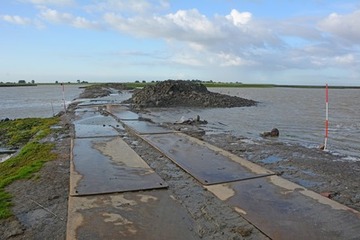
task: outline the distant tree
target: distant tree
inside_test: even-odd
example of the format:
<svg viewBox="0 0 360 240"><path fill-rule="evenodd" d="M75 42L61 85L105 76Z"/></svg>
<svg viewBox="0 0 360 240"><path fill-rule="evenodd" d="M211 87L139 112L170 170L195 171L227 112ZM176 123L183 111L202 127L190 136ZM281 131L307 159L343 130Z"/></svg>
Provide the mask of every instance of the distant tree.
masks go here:
<svg viewBox="0 0 360 240"><path fill-rule="evenodd" d="M55 84L58 84L60 82L56 81L55 80Z"/></svg>
<svg viewBox="0 0 360 240"><path fill-rule="evenodd" d="M144 81L143 79L142 83L146 83L145 79Z"/></svg>
<svg viewBox="0 0 360 240"><path fill-rule="evenodd" d="M138 79L137 81L136 79L135 83L139 83Z"/></svg>
<svg viewBox="0 0 360 240"><path fill-rule="evenodd" d="M78 78L77 83L79 84L81 82Z"/></svg>
<svg viewBox="0 0 360 240"><path fill-rule="evenodd" d="M34 84L35 84L35 80L32 80L31 83Z"/></svg>
<svg viewBox="0 0 360 240"><path fill-rule="evenodd" d="M21 84L26 84L26 81L24 80L19 80L18 83Z"/></svg>

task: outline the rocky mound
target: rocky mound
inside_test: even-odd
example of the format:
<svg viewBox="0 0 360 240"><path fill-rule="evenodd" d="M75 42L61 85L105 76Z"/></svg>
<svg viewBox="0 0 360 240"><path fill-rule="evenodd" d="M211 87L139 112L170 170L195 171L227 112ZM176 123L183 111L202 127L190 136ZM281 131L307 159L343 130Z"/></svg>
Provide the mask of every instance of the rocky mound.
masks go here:
<svg viewBox="0 0 360 240"><path fill-rule="evenodd" d="M80 94L79 98L93 98L104 97L109 95L113 93L120 93L122 89L123 90L128 90L127 86L125 84L119 83L103 83L105 84L101 84L91 85L85 88L84 92Z"/></svg>
<svg viewBox="0 0 360 240"><path fill-rule="evenodd" d="M166 107L175 107L179 106L186 107L204 107L223 108L252 106L257 105L255 101L233 96L216 93L208 91L204 85L200 83L180 80L178 81L169 80L161 82L154 85L147 85L142 89L134 92L132 98L126 102L131 103L134 108Z"/></svg>

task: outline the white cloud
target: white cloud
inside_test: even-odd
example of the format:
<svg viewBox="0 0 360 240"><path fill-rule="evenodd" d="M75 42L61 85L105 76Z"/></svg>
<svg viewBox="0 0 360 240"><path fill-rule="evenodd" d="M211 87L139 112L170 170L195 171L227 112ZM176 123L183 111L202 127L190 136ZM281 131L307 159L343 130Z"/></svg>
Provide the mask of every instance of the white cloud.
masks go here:
<svg viewBox="0 0 360 240"><path fill-rule="evenodd" d="M236 10L232 10L229 15L223 16L216 15L212 18L202 14L196 9L179 10L174 13L162 15L127 17L117 14L111 12L104 14L104 20L108 25L122 33L133 35L139 37L159 39L164 39L173 50L176 57L172 58L172 62L192 66L204 66L206 65L228 67L233 66L251 66L259 63L270 64L255 59L261 57L255 53L259 53L261 49L275 49L283 47L283 43L269 27L267 24L254 20L251 13L241 13ZM183 47L179 48L175 45L180 45Z"/></svg>
<svg viewBox="0 0 360 240"><path fill-rule="evenodd" d="M73 5L75 3L74 0L21 0L24 2L28 2L37 5L68 5Z"/></svg>
<svg viewBox="0 0 360 240"><path fill-rule="evenodd" d="M141 14L145 14L154 12L169 8L169 0L157 0L153 1L141 0L102 0L104 1L99 1L93 4L85 6L85 9L90 12L112 12L130 14L134 13Z"/></svg>
<svg viewBox="0 0 360 240"><path fill-rule="evenodd" d="M87 20L86 18L77 16L73 16L72 14L66 13L62 13L56 10L47 8L42 8L40 15L41 18L53 23L64 24L68 24L74 27L78 28L93 29L98 30L102 28L102 27L98 22L94 21Z"/></svg>
<svg viewBox="0 0 360 240"><path fill-rule="evenodd" d="M139 37L162 39L166 41L174 53L171 62L184 65L197 66L246 67L256 67L260 69L272 71L281 71L285 69L316 69L337 68L341 66L352 66L358 62L359 52L352 52L337 40L337 31L344 23L347 28L353 29L341 35L355 43L360 33L360 28L356 28L353 22L359 14L355 12L346 16L333 15L336 21L331 20L331 24L324 20L320 25L317 17L299 17L280 21L262 21L256 18L249 12L241 12L235 9L226 15L207 16L195 9L189 10L179 10L173 13L152 16L139 14L133 17L109 12L103 15L104 21L113 28L123 33ZM181 45L181 48L176 48L176 44ZM326 34L331 31L334 35ZM328 31L324 32L326 26Z"/></svg>
<svg viewBox="0 0 360 240"><path fill-rule="evenodd" d="M359 25L360 19L360 10L358 10L346 15L342 15L335 13L330 14L328 17L319 22L320 29L324 31L332 34L340 38L345 39L349 42L353 44L360 45L360 29Z"/></svg>
<svg viewBox="0 0 360 240"><path fill-rule="evenodd" d="M72 22L74 17L71 14L67 13L61 13L56 10L52 9L45 9L41 11L40 16L46 20L55 23L68 23L68 24Z"/></svg>
<svg viewBox="0 0 360 240"><path fill-rule="evenodd" d="M174 63L183 65L194 66L196 67L205 65L205 61L202 61L202 59L199 59L196 55L187 53L178 53L180 54L175 54L170 60L171 63Z"/></svg>
<svg viewBox="0 0 360 240"><path fill-rule="evenodd" d="M241 13L236 10L237 9L232 9L230 14L226 16L226 20L227 19L232 22L235 26L239 26L247 24L251 19L252 18L252 14L249 12L245 12Z"/></svg>
<svg viewBox="0 0 360 240"><path fill-rule="evenodd" d="M248 61L247 61L236 55L231 54L227 54L222 52L218 54L217 55L217 56L220 61L219 60L220 66L228 67L226 66L241 66L248 65L252 64Z"/></svg>
<svg viewBox="0 0 360 240"><path fill-rule="evenodd" d="M0 20L2 20L12 24L26 26L34 26L39 29L43 29L44 28L44 24L42 22L35 18L36 19L32 19L25 17L23 17L15 15L0 15Z"/></svg>
<svg viewBox="0 0 360 240"><path fill-rule="evenodd" d="M3 20L10 23L20 25L28 25L32 23L31 19L22 17L21 16L13 15L15 16L7 15L2 15L1 18Z"/></svg>
<svg viewBox="0 0 360 240"><path fill-rule="evenodd" d="M161 16L147 16L125 17L121 15L113 13L108 13L104 14L104 20L112 27L124 33L142 37L149 37L183 42L199 48L213 49L217 52L221 51L238 53L243 51L243 49L255 47L277 47L281 45L281 41L267 26L257 22L251 21L244 16L242 20L236 17L236 25L224 16L217 16L212 19L202 14L195 8L190 10L179 10L176 12ZM239 22L245 23L239 27Z"/></svg>
<svg viewBox="0 0 360 240"><path fill-rule="evenodd" d="M343 65L351 65L355 63L356 61L356 60L353 54L344 54L346 55L336 56L335 58L335 62Z"/></svg>
<svg viewBox="0 0 360 240"><path fill-rule="evenodd" d="M178 11L174 14L169 14L164 17L163 20L167 21L173 24L175 25L173 26L188 32L192 32L196 34L205 34L207 35L212 34L216 32L213 25L207 18L207 17L201 14L195 9L184 11L186 10L180 10Z"/></svg>
<svg viewBox="0 0 360 240"><path fill-rule="evenodd" d="M109 25L118 30L126 33L138 36L156 38L186 42L192 42L211 41L212 38L218 38L219 34L210 21L205 16L200 14L195 8L191 10L180 10L175 13L168 14L163 16L139 16L131 18L127 18L113 13L108 13L104 14L104 19Z"/></svg>
<svg viewBox="0 0 360 240"><path fill-rule="evenodd" d="M258 18L250 12L243 12L233 8L228 14L218 15L206 15L198 9L180 9L169 13L171 1L165 0L93 0L86 6L77 5L74 0L17 0L34 4L40 13L34 17L25 17L6 15L0 16L1 20L14 24L23 25L37 25L48 23L64 24L76 28L97 29L115 29L122 34L143 38L151 38L166 43L166 46L159 47L162 52L165 48L167 54L157 61L151 61L151 64L176 64L203 68L216 66L243 69L255 68L267 71L283 71L287 69L305 70L304 69L316 70L334 67L353 67L359 63L360 55L358 47L360 43L360 28L356 26L360 21L360 10L347 14L333 13L321 20L316 16L307 16L278 20L263 20ZM77 8L66 8L67 13L54 7L49 8L47 5L67 6L71 4Z"/></svg>

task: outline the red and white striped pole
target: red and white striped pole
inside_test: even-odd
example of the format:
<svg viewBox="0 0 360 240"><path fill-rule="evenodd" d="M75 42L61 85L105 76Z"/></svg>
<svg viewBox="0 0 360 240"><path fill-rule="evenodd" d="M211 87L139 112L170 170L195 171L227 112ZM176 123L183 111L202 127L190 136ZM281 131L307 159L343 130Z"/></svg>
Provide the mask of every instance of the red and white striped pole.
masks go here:
<svg viewBox="0 0 360 240"><path fill-rule="evenodd" d="M328 84L326 84L325 90L326 94L325 92L326 98L326 111L325 128L325 133L324 150L328 149L327 148L328 134L329 121L328 120L328 113L329 103L328 105L329 99L328 88Z"/></svg>

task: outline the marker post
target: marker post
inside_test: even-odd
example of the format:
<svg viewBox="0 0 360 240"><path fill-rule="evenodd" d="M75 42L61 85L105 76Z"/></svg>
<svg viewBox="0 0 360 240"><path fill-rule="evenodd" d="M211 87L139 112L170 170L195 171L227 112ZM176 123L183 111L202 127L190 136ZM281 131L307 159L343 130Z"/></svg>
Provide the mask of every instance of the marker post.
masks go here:
<svg viewBox="0 0 360 240"><path fill-rule="evenodd" d="M327 148L328 134L329 121L328 120L328 113L329 103L328 105L329 99L328 89L328 85L327 83L325 88L326 102L326 111L325 128L325 133L324 150L328 149Z"/></svg>
<svg viewBox="0 0 360 240"><path fill-rule="evenodd" d="M62 87L63 101L64 109L65 115L67 111L66 110L65 94L64 91L65 93L64 89L64 85L65 84L61 83Z"/></svg>

